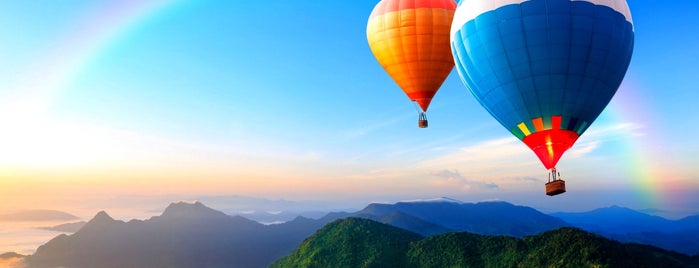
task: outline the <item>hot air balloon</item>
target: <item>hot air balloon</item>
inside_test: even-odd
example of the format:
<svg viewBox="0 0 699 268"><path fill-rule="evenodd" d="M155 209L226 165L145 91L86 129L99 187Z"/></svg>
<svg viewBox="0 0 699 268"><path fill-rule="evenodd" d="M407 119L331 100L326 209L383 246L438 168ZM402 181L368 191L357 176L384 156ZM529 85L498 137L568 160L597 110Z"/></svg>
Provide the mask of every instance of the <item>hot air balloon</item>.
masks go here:
<svg viewBox="0 0 699 268"><path fill-rule="evenodd" d="M419 117L418 126L422 128L427 127L426 112L432 99L446 78L453 68L454 64L449 45L449 32L456 5L455 0L382 0L374 8L369 18L367 26L367 37L370 48L377 60L398 85L412 101L416 102L419 109Z"/></svg>
<svg viewBox="0 0 699 268"><path fill-rule="evenodd" d="M527 145L538 157L549 172L549 182L546 186L547 194L551 196L565 192L565 184L556 170L556 165L565 151L569 149L594 121L610 101L620 85L629 65L634 45L634 29L629 7L625 0L462 0L457 8L451 30L451 47L457 71L465 85L485 109L508 130Z"/></svg>

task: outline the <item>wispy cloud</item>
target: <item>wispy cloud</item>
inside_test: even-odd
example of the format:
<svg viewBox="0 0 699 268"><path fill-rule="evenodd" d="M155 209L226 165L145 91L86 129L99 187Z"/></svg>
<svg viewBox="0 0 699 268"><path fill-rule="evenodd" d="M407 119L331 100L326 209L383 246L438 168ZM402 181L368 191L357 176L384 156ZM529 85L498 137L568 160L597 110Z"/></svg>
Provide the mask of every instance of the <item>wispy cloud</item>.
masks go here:
<svg viewBox="0 0 699 268"><path fill-rule="evenodd" d="M625 138L629 136L641 136L645 135L645 131L646 127L641 124L630 122L622 122L617 124L605 125L593 125L582 135L578 141L578 144L582 143L593 142L602 142L610 140Z"/></svg>
<svg viewBox="0 0 699 268"><path fill-rule="evenodd" d="M513 137L488 140L468 146L460 148L456 150L419 163L420 167L436 170L445 169L451 169L455 167L461 167L460 170L478 171L495 170L503 168L534 164L536 159L530 155L529 149Z"/></svg>
<svg viewBox="0 0 699 268"><path fill-rule="evenodd" d="M538 182L545 181L541 178L539 178L528 176L524 176L526 177L513 177L505 178L502 180L517 182Z"/></svg>
<svg viewBox="0 0 699 268"><path fill-rule="evenodd" d="M569 150L566 154L568 158L576 158L581 157L593 152L596 149L600 146L601 142L602 141L596 140L595 141L585 142L578 144Z"/></svg>
<svg viewBox="0 0 699 268"><path fill-rule="evenodd" d="M566 153L566 157L571 159L583 157L592 153L597 149L602 147L605 142L609 142L615 140L628 138L628 135L640 136L644 135L644 126L640 124L629 122L616 123L618 124L597 126L593 125L588 131L584 133L572 148Z"/></svg>
<svg viewBox="0 0 699 268"><path fill-rule="evenodd" d="M440 187L446 187L458 189L469 190L492 190L500 188L497 184L491 182L487 182L468 179L462 175L456 170L441 170L430 173L435 179L431 181L433 185Z"/></svg>

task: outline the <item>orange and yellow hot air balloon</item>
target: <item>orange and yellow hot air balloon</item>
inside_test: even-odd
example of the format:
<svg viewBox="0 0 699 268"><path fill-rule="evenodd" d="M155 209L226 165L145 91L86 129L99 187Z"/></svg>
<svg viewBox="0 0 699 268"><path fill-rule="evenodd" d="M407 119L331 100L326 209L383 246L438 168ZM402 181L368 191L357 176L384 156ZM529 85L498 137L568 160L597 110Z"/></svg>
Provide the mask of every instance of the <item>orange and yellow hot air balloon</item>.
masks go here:
<svg viewBox="0 0 699 268"><path fill-rule="evenodd" d="M376 5L369 18L367 28L367 38L371 50L380 64L412 101L416 102L421 110L418 126L422 128L427 127L426 112L432 99L454 66L450 45L450 32L451 24L457 4L452 0L382 0Z"/></svg>

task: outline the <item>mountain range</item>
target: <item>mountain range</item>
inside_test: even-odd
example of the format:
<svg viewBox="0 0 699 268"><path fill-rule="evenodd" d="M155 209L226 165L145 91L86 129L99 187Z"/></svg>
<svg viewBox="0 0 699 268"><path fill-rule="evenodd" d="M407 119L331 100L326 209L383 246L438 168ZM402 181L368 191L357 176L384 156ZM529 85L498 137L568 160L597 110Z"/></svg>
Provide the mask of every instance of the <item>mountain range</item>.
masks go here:
<svg viewBox="0 0 699 268"><path fill-rule="evenodd" d="M489 235L505 235L519 237L526 235L536 234L549 230L570 225L560 219L544 214L530 207L518 206L505 202L493 202L466 203L446 198L436 200L412 202L400 202L393 204L371 204L362 210L348 216L371 219L380 222L406 229L426 236L455 231L461 231Z"/></svg>
<svg viewBox="0 0 699 268"><path fill-rule="evenodd" d="M652 245L666 249L692 255L699 254L699 215L690 216L677 220L671 220L656 216L650 215L627 208L617 206L605 207L586 212L572 213L555 213L549 214L563 220L573 226L613 239L624 242L632 242Z"/></svg>
<svg viewBox="0 0 699 268"><path fill-rule="evenodd" d="M622 244L579 229L566 227L533 236L527 236L521 239L507 236L493 236L481 235L464 232L453 232L423 238L418 234L392 226L365 219L347 218L330 223L304 241L296 251L274 263L271 267L695 267L699 266L699 258L667 251L654 247L635 244Z"/></svg>
<svg viewBox="0 0 699 268"><path fill-rule="evenodd" d="M93 267L97 264L103 268L114 267L266 267L278 258L287 254L297 247L301 241L326 223L322 220L313 220L300 217L283 224L266 225L238 216L230 216L207 207L200 203L187 203L181 202L169 205L161 215L145 220L133 220L126 222L115 220L104 211L100 212L77 232L71 235L61 234L38 248L34 254L24 259L28 267Z"/></svg>
<svg viewBox="0 0 699 268"><path fill-rule="evenodd" d="M95 263L100 263L102 267L191 267L195 266L224 267L232 265L236 267L265 267L281 257L290 253L307 237L326 224L339 218L360 217L377 220L425 235L439 234L454 231L470 231L519 236L565 225L562 221L529 208L502 202L462 203L451 200L441 200L426 202L402 202L394 204L372 204L355 213L331 213L319 219L299 218L280 224L264 225L240 216L230 216L207 207L200 202L192 203L179 202L169 205L161 215L146 220L116 221L103 210L73 235L60 235L38 248L34 254L25 259L29 267L90 267ZM505 218L507 214L518 217Z"/></svg>
<svg viewBox="0 0 699 268"><path fill-rule="evenodd" d="M601 208L586 212L571 213L561 212L550 214L578 227L594 232L615 233L650 232L661 232L670 230L677 231L695 230L699 228L699 215L690 216L677 220L670 220L665 218L644 213L627 208L616 206Z"/></svg>
<svg viewBox="0 0 699 268"><path fill-rule="evenodd" d="M544 214L530 207L514 205L506 202L499 201L472 203L465 203L447 198L440 198L432 200L413 202L400 202L393 204L370 204L362 210L354 213L346 213L335 217L357 217L369 219L406 229L427 236L455 231L459 231L490 235L504 235L516 237L536 234L566 226L578 228L623 242L632 242L651 245L691 255L699 254L699 215L690 216L677 220L672 220L617 206L596 209L588 212Z"/></svg>
<svg viewBox="0 0 699 268"><path fill-rule="evenodd" d="M285 223L265 225L240 216L230 216L206 206L199 202L191 203L182 202L170 204L161 215L146 220L116 221L105 212L100 212L73 235L62 234L38 248L35 254L25 258L28 267L93 267L96 262L102 267L266 267L283 256L290 254L308 237L326 224L342 218L361 218L387 224L418 235L418 238L461 232L498 237L522 238L565 227L575 226L588 230L595 230L608 237L603 227L607 227L612 230L623 223L623 213L632 213L623 208L611 207L620 212L598 211L573 214L557 213L548 215L531 208L502 202L465 203L444 198L435 200L386 204L371 204L358 212L335 212L318 219L299 217ZM692 255L691 240L683 244L679 239L665 236L665 240L670 244L665 248ZM604 214L611 218L619 216L618 224L591 224L604 221ZM691 232L692 221L697 217L689 217L678 222L688 227L686 231ZM643 215L655 220L654 216L643 214L639 218L629 217L633 221L643 221ZM623 241L634 233L615 233L626 237L613 238ZM628 228L634 231L654 230L638 228ZM644 243L655 245L660 240ZM595 215L603 219L592 220ZM660 226L654 222L648 226Z"/></svg>

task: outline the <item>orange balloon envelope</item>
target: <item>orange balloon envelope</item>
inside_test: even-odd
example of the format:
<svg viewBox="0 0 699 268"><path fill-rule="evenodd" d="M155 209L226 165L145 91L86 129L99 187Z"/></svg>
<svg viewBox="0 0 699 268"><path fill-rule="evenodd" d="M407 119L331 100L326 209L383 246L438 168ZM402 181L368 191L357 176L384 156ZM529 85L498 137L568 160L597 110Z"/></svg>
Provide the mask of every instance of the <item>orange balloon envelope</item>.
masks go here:
<svg viewBox="0 0 699 268"><path fill-rule="evenodd" d="M450 45L450 28L457 4L452 0L382 0L376 5L369 18L367 28L367 37L370 48L378 61L386 71L411 100L416 102L424 113L427 109L432 99L454 66Z"/></svg>

